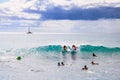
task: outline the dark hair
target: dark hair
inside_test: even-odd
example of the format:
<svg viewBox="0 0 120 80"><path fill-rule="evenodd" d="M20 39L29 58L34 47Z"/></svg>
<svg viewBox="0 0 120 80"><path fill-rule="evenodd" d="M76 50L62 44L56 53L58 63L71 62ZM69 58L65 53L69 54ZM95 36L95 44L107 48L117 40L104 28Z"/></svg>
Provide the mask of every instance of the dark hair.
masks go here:
<svg viewBox="0 0 120 80"><path fill-rule="evenodd" d="M66 46L65 44L63 47L64 49L68 47Z"/></svg>
<svg viewBox="0 0 120 80"><path fill-rule="evenodd" d="M58 66L60 66L60 62L58 62Z"/></svg>
<svg viewBox="0 0 120 80"><path fill-rule="evenodd" d="M64 67L64 63L62 62L61 63Z"/></svg>
<svg viewBox="0 0 120 80"><path fill-rule="evenodd" d="M74 45L72 45L72 47L77 47Z"/></svg>

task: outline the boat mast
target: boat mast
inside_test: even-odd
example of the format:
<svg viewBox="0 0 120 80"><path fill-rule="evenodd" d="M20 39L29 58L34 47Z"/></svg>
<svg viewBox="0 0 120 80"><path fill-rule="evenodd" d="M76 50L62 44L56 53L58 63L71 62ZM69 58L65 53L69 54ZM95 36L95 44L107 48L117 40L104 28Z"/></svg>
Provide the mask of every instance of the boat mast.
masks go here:
<svg viewBox="0 0 120 80"><path fill-rule="evenodd" d="M30 27L29 25L27 34L32 34L31 30L30 32Z"/></svg>

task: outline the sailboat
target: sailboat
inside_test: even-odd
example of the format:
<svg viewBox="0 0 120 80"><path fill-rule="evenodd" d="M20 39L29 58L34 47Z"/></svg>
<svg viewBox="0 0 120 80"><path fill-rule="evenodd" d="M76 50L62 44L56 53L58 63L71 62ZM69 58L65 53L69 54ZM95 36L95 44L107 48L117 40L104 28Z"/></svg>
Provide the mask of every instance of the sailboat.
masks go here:
<svg viewBox="0 0 120 80"><path fill-rule="evenodd" d="M30 27L29 25L27 34L32 34L31 30L30 32Z"/></svg>

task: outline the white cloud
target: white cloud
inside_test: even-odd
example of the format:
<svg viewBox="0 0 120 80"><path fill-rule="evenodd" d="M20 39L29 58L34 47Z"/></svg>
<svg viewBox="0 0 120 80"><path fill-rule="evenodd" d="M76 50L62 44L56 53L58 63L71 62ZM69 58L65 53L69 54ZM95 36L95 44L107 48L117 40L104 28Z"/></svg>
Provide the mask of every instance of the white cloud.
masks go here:
<svg viewBox="0 0 120 80"><path fill-rule="evenodd" d="M95 34L93 35L102 34L116 34L120 35L120 29L119 24L120 26L120 21L119 19L103 20L97 20L93 21L87 20L88 21L84 20L55 20L43 21L39 22L41 21L25 20L17 20L15 21L7 19L9 20L4 19L6 20L1 20L0 23L0 28L2 29L3 27L5 30L6 31L18 31L18 30L15 29L20 29L19 31L23 31L27 31L27 27L30 26L31 26L31 28L34 33L37 32L46 32L51 33L49 32L54 33L74 33L89 34ZM21 28L18 27L23 27ZM1 29L0 32L1 31L2 31Z"/></svg>
<svg viewBox="0 0 120 80"><path fill-rule="evenodd" d="M62 6L64 9L69 8L69 10L72 6L76 6L86 8L94 7L99 6L107 6L120 7L120 0L48 0L55 6ZM116 3L116 4L115 5L115 3ZM119 4L118 5L118 3L119 3ZM114 4L114 5L113 6L113 4Z"/></svg>
<svg viewBox="0 0 120 80"><path fill-rule="evenodd" d="M35 19L37 20L41 18L41 15L36 13L30 13L24 12L25 8L27 11L28 9L37 10L45 11L50 7L59 6L67 10L73 7L74 6L86 8L92 7L96 7L101 5L117 7L120 7L120 0L10 0L9 2L1 3L0 6L0 16L5 16L10 17L15 16L19 18L30 19ZM85 21L79 20L75 21L69 20L60 20L54 21L50 20L48 21L44 21L39 25L37 25L41 22L33 22L33 26L35 25L40 27L35 29L37 29L37 31L56 32L71 32L88 33L93 34L97 32L98 33L119 33L120 29L119 24L120 26L120 20L105 20L89 21ZM13 23L6 18L0 20L1 21L0 25L12 25L9 23ZM29 24L32 22L30 21L29 20L27 24L24 20L22 25L22 21L20 26L24 26ZM1 23L4 21L6 21L6 23ZM15 26L17 25L12 24ZM17 21L16 22L17 24Z"/></svg>
<svg viewBox="0 0 120 80"><path fill-rule="evenodd" d="M54 21L56 20L52 21L53 20L49 21L46 21L42 22L40 26L40 30L52 32L52 31L55 32L70 32L71 30L74 26L73 27L74 23L73 21L66 20Z"/></svg>
<svg viewBox="0 0 120 80"><path fill-rule="evenodd" d="M37 31L44 32L55 32L62 33L60 32L69 33L69 32L76 33L91 34L107 34L120 33L119 31L120 29L119 24L120 26L120 20L118 19L119 20L115 19L117 20L99 20L93 21L77 20L73 20L75 21L69 20L59 20L55 21L57 20L53 20L45 21L41 22L41 24L37 30Z"/></svg>
<svg viewBox="0 0 120 80"><path fill-rule="evenodd" d="M26 0L11 0L8 2L4 3L0 5L0 9L3 13L4 14L0 14L0 16L12 16L10 17L15 16L19 17L17 18L31 19L40 19L41 15L39 14L31 13L27 13L22 10L27 9L30 7L34 5L37 0L33 0L26 2Z"/></svg>
<svg viewBox="0 0 120 80"><path fill-rule="evenodd" d="M101 6L101 5L108 6L120 7L120 0L11 0L7 2L5 2L0 4L0 12L1 10L0 16L8 16L10 17L15 16L19 18L30 19L40 19L41 17L41 15L37 13L36 14L34 13L30 13L24 12L24 10L28 10L29 9L34 10L47 11L47 8L56 6L62 7L63 9L68 10L72 8L74 6L76 6L82 8L87 8Z"/></svg>
<svg viewBox="0 0 120 80"><path fill-rule="evenodd" d="M45 5L41 5L40 7L40 11L46 11L46 6Z"/></svg>
<svg viewBox="0 0 120 80"><path fill-rule="evenodd" d="M31 14L22 12L20 13L15 14L20 18L31 19L39 19L40 18L40 14Z"/></svg>

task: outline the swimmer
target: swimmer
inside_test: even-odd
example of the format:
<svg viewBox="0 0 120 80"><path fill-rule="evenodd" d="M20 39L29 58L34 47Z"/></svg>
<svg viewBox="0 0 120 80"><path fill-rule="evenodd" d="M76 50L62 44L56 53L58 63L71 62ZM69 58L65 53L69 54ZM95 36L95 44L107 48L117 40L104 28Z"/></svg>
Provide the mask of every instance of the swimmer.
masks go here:
<svg viewBox="0 0 120 80"><path fill-rule="evenodd" d="M63 67L65 65L62 61L61 64Z"/></svg>
<svg viewBox="0 0 120 80"><path fill-rule="evenodd" d="M57 66L61 66L59 61Z"/></svg>
<svg viewBox="0 0 120 80"><path fill-rule="evenodd" d="M67 47L68 46L64 45L62 50L62 54L63 62L65 62L67 57L66 57L68 52Z"/></svg>
<svg viewBox="0 0 120 80"><path fill-rule="evenodd" d="M81 69L84 70L88 70L88 67L86 65Z"/></svg>
<svg viewBox="0 0 120 80"><path fill-rule="evenodd" d="M65 56L68 51L67 52L67 47L68 46L64 45L62 51L62 55Z"/></svg>
<svg viewBox="0 0 120 80"><path fill-rule="evenodd" d="M71 51L72 49L71 54L72 60L76 60L77 48L75 45L72 45L72 47Z"/></svg>
<svg viewBox="0 0 120 80"><path fill-rule="evenodd" d="M99 65L99 63L95 63L93 60L91 63L93 65Z"/></svg>
<svg viewBox="0 0 120 80"><path fill-rule="evenodd" d="M92 56L94 57L98 57L93 53Z"/></svg>

